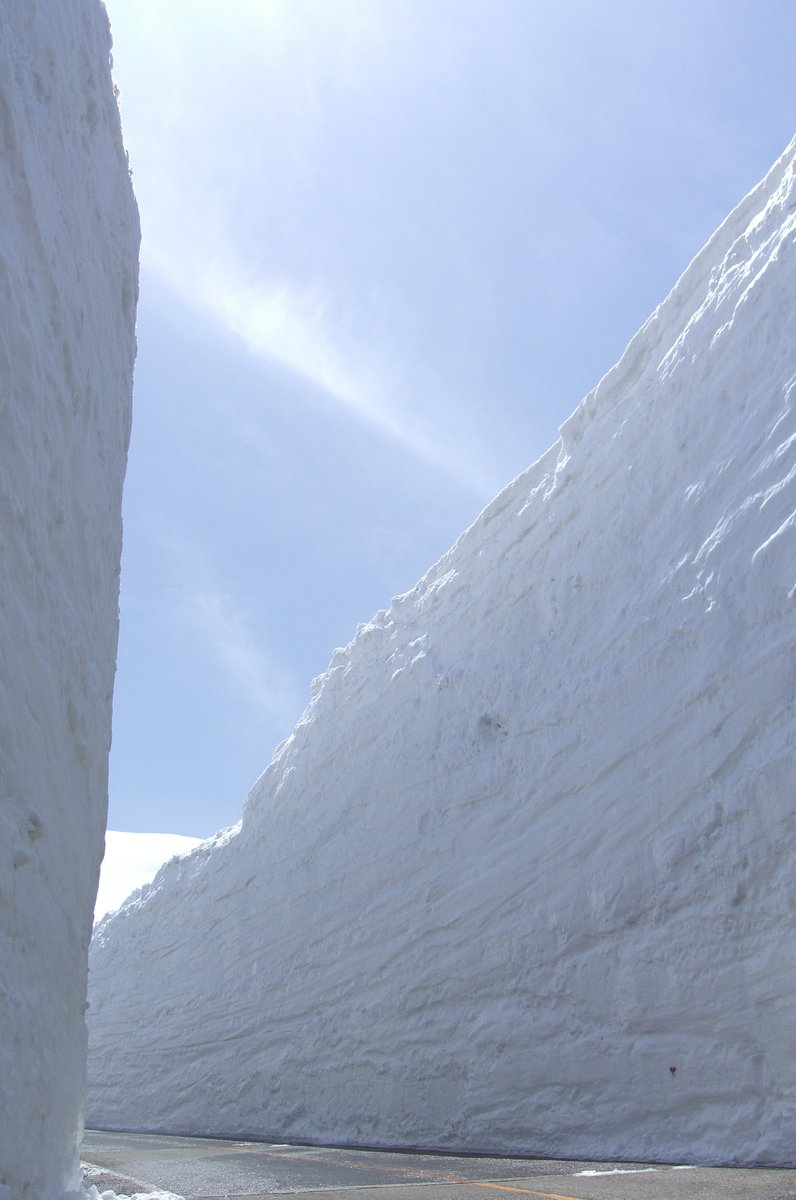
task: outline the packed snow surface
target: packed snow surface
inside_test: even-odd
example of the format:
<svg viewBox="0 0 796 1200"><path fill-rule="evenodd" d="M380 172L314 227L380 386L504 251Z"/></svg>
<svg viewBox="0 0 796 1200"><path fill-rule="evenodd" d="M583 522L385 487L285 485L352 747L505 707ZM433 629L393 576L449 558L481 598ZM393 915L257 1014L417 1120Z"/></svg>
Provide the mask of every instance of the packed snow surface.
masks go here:
<svg viewBox="0 0 796 1200"><path fill-rule="evenodd" d="M796 142L728 218L540 460L504 490L417 586L361 628L314 685L308 708L247 799L241 825L164 868L136 902L98 925L92 948L88 1120L97 1126L274 1139L459 1148L565 1157L794 1164L796 1061L793 837L796 548Z"/></svg>
<svg viewBox="0 0 796 1200"><path fill-rule="evenodd" d="M110 74L108 21L99 0L3 0L0 27L0 610L3 657L0 718L0 1195L8 1200L50 1200L79 1185L77 1147L85 1069L86 962L105 823L112 692L116 656L122 487L129 430L137 279L138 224Z"/></svg>

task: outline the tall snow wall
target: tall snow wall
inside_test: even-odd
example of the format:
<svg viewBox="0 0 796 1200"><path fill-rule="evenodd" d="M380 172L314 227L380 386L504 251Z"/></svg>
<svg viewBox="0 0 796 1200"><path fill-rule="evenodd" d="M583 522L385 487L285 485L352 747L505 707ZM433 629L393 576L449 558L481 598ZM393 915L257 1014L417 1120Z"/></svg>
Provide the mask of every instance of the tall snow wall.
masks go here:
<svg viewBox="0 0 796 1200"><path fill-rule="evenodd" d="M96 1126L273 1139L698 1162L793 1163L796 1087L794 894L796 497L796 140L766 178L727 219L611 370L562 427L560 442L502 493L416 587L366 624L313 685L310 705L248 797L241 825L163 868L155 881L99 926L92 943L88 1119Z"/></svg>
<svg viewBox="0 0 796 1200"><path fill-rule="evenodd" d="M110 34L105 9L97 0L3 0L0 27L0 624L3 646L0 735L0 1196L5 1200L48 1200L79 1186L77 1145L85 1076L86 962L105 826L112 690L116 659L122 485L129 431L137 285L138 224L110 74Z"/></svg>

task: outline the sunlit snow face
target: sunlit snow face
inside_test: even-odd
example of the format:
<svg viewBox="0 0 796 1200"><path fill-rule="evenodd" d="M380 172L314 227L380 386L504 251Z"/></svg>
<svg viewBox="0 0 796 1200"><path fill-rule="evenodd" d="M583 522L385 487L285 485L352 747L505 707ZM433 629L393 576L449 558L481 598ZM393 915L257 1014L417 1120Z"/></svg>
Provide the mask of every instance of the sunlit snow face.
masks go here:
<svg viewBox="0 0 796 1200"><path fill-rule="evenodd" d="M157 872L163 864L174 856L188 854L198 843L198 839L179 835L148 833L131 833L107 830L105 837L105 849L94 913L95 923L108 913L120 907L132 892L154 879Z"/></svg>

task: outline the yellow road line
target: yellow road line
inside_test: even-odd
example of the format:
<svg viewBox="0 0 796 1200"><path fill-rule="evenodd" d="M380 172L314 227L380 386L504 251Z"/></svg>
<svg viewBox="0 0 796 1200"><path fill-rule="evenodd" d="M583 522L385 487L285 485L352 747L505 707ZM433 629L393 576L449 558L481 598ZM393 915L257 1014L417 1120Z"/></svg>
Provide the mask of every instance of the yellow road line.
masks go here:
<svg viewBox="0 0 796 1200"><path fill-rule="evenodd" d="M456 1175L443 1175L441 1171L427 1171L417 1168L413 1169L406 1166L384 1166L380 1163L354 1163L348 1158L324 1158L319 1154L289 1153L286 1157L290 1159L300 1158L310 1163L323 1163L332 1166L347 1166L355 1171L380 1171L385 1175L409 1175L417 1184L427 1180L433 1183L454 1183L473 1188L490 1188L499 1192L513 1192L525 1196L541 1196L541 1200L580 1200L575 1196L565 1196L555 1192L536 1192L531 1188L520 1188L508 1183L494 1183L484 1180L466 1180ZM396 1183L394 1187L401 1187L401 1183Z"/></svg>
<svg viewBox="0 0 796 1200"><path fill-rule="evenodd" d="M537 1197L541 1197L545 1200L578 1200L578 1198L552 1193L543 1192L515 1186L484 1181L477 1181L440 1175L435 1177L438 1181L505 1191Z"/></svg>

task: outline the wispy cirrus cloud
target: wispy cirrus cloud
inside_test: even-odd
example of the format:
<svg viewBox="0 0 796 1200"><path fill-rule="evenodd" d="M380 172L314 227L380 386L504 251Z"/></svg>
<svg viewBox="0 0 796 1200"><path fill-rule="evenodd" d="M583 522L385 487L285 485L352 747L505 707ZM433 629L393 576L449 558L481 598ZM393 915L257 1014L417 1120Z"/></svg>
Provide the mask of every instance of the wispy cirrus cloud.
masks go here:
<svg viewBox="0 0 796 1200"><path fill-rule="evenodd" d="M401 450L439 468L450 479L486 501L505 480L486 460L483 433L465 412L455 388L434 370L422 342L431 323L422 319L422 270L429 258L423 237L394 228L407 207L388 179L394 163L381 123L403 103L404 73L398 64L401 54L420 54L420 46L406 46L406 15L398 7L378 10L360 0L344 0L332 6L318 0L231 0L221 21L212 3L110 0L123 119L143 223L142 264L185 302L212 316L253 354L287 368L319 394L319 400L366 424ZM412 259L417 300L398 293L395 279ZM402 323L401 304L412 316Z"/></svg>
<svg viewBox="0 0 796 1200"><path fill-rule="evenodd" d="M503 481L484 467L466 437L422 416L401 401L391 368L384 358L341 329L334 316L335 301L321 282L304 286L288 281L270 284L263 279L247 280L230 255L226 264L205 262L192 278L189 287L172 273L171 286L215 316L227 330L240 337L251 354L278 362L349 413L366 422L400 446L437 467L482 498L490 498ZM167 276L170 270L164 264L161 275Z"/></svg>
<svg viewBox="0 0 796 1200"><path fill-rule="evenodd" d="M186 591L181 598L181 608L195 632L230 684L244 701L261 712L263 716L289 728L301 712L298 691L290 672L278 664L270 653L259 642L252 628L250 617L229 594L206 587L196 591Z"/></svg>
<svg viewBox="0 0 796 1200"><path fill-rule="evenodd" d="M170 560L172 619L189 632L198 653L211 662L241 703L252 709L262 718L287 732L296 721L303 707L302 694L293 675L265 643L250 610L239 601L233 588L220 580L208 561L208 552L198 543L172 530L161 528L155 536Z"/></svg>

